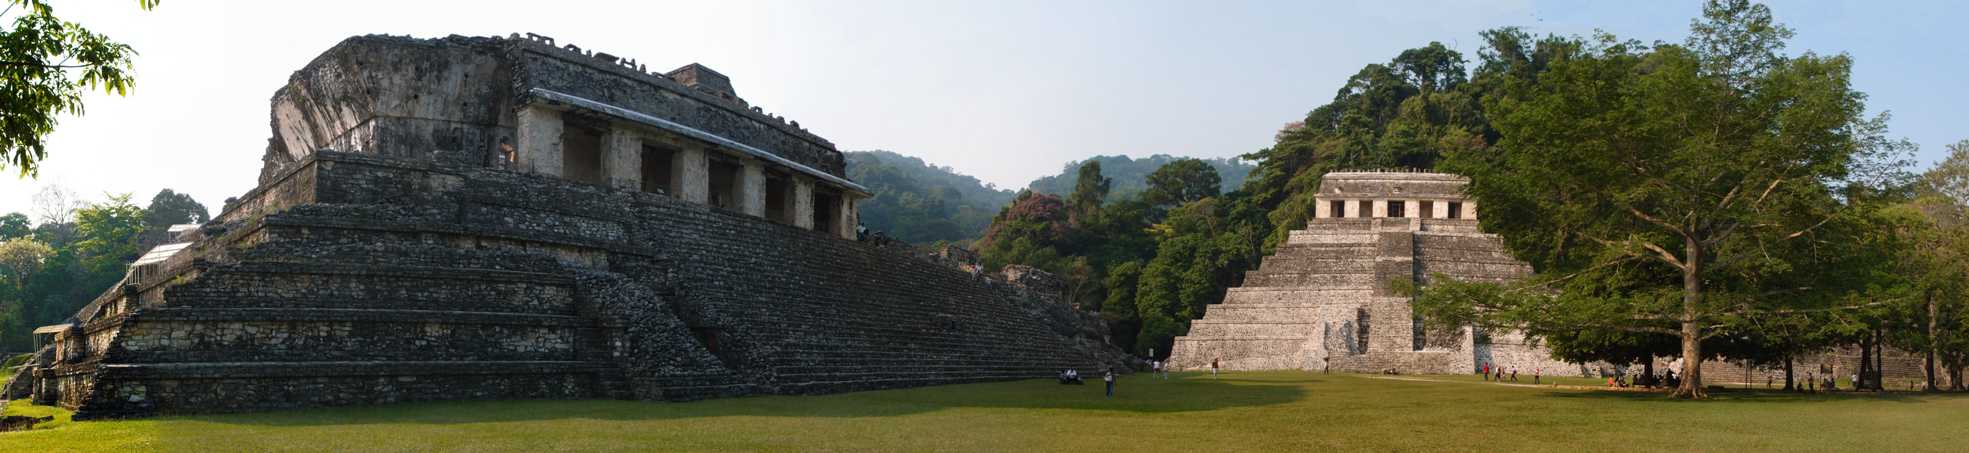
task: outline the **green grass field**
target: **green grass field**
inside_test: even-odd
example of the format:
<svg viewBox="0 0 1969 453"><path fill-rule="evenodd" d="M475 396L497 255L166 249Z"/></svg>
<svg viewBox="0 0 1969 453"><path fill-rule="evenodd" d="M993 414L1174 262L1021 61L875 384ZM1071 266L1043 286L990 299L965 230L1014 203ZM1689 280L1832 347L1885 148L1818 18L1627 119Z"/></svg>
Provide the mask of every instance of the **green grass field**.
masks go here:
<svg viewBox="0 0 1969 453"><path fill-rule="evenodd" d="M1024 381L801 397L754 397L683 403L604 401L519 401L435 403L97 422L68 422L58 409L18 404L8 406L9 414L54 414L59 418L45 429L0 434L0 451L95 451L119 449L198 451L690 450L977 451L1303 451L1321 450L1542 451L1760 451L1791 450L1962 451L1969 448L1969 395L1796 395L1768 392L1719 391L1711 402L1675 401L1658 395L1486 383L1473 376L1382 376L1269 372L1228 374L1220 378L1187 374L1165 382L1141 374L1123 378L1116 398L1104 399L1097 381L1085 386L1061 386L1048 381Z"/></svg>

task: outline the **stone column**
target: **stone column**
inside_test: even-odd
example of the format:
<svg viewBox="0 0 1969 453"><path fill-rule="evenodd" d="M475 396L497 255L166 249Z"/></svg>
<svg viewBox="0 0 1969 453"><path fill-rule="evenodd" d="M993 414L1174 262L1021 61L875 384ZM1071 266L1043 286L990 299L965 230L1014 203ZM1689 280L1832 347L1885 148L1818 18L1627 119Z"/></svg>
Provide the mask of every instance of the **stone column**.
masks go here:
<svg viewBox="0 0 1969 453"><path fill-rule="evenodd" d="M641 161L642 157L642 139L640 134L620 126L614 126L603 137L602 156L604 179L609 186L622 190L640 191L642 187Z"/></svg>
<svg viewBox="0 0 1969 453"><path fill-rule="evenodd" d="M672 179L678 198L692 203L707 204L709 200L709 164L703 148L691 144L674 153L672 172Z"/></svg>
<svg viewBox="0 0 1969 453"><path fill-rule="evenodd" d="M753 216L764 217L766 204L766 179L762 162L755 159L746 159L743 163L743 167L738 183L738 202L741 212Z"/></svg>
<svg viewBox="0 0 1969 453"><path fill-rule="evenodd" d="M1442 199L1433 201L1435 208L1431 214L1431 218L1442 219L1448 219L1449 205L1453 200Z"/></svg>
<svg viewBox="0 0 1969 453"><path fill-rule="evenodd" d="M810 177L803 175L796 175L793 179L793 195L789 201L792 207L793 225L800 228L811 230L815 228L814 219L814 212L815 208L813 186L814 182Z"/></svg>
<svg viewBox="0 0 1969 453"><path fill-rule="evenodd" d="M1465 214L1464 218L1470 220L1477 220L1478 218L1477 202L1473 199L1466 199L1463 203L1463 209L1465 210Z"/></svg>
<svg viewBox="0 0 1969 453"><path fill-rule="evenodd" d="M1405 217L1414 218L1420 218L1425 215L1420 210L1420 201L1411 199L1402 201L1404 204L1404 211Z"/></svg>
<svg viewBox="0 0 1969 453"><path fill-rule="evenodd" d="M853 194L844 192L840 200L836 216L839 221L837 230L844 239L855 240L857 238L858 214L856 210L856 201Z"/></svg>
<svg viewBox="0 0 1969 453"><path fill-rule="evenodd" d="M1344 217L1351 218L1358 218L1363 216L1359 211L1359 205L1358 200L1347 199L1349 200L1342 200L1344 215Z"/></svg>
<svg viewBox="0 0 1969 453"><path fill-rule="evenodd" d="M521 170L553 176L561 176L563 167L562 150L563 122L559 111L539 106L527 106L516 114L516 140L519 146L518 153L518 166Z"/></svg>
<svg viewBox="0 0 1969 453"><path fill-rule="evenodd" d="M1314 218L1318 219L1331 218L1330 213L1331 201L1324 198L1316 198L1314 208Z"/></svg>
<svg viewBox="0 0 1969 453"><path fill-rule="evenodd" d="M1372 217L1377 218L1386 218L1388 213L1387 206L1388 200L1380 199L1372 200Z"/></svg>

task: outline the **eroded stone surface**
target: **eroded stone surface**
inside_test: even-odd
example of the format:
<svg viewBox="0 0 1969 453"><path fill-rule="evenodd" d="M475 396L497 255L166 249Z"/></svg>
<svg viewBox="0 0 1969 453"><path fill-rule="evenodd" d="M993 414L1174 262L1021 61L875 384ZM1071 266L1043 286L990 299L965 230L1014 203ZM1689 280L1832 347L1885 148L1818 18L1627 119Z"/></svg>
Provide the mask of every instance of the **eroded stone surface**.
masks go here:
<svg viewBox="0 0 1969 453"><path fill-rule="evenodd" d="M728 78L696 64L669 75L649 72L634 61L557 45L548 38L350 38L298 72L273 99L273 135L259 186L229 205L214 221L181 236L182 251L139 266L66 324L32 367L33 398L75 409L79 418L476 398L621 398L673 400L764 393L811 393L1052 376L1056 371L1129 365L1096 317L1062 303L1057 280L1037 271L983 279L915 250L852 240L855 190L832 143L737 99ZM832 217L817 220L814 199L789 200L795 218L765 219L764 187L767 167L798 182L788 192L810 198L822 184L833 197ZM749 198L726 209L706 203L709 155L743 164L734 192ZM654 146L672 152L671 184L685 191L645 190L640 178L663 175L640 158ZM542 88L607 104L605 112L532 97Z"/></svg>

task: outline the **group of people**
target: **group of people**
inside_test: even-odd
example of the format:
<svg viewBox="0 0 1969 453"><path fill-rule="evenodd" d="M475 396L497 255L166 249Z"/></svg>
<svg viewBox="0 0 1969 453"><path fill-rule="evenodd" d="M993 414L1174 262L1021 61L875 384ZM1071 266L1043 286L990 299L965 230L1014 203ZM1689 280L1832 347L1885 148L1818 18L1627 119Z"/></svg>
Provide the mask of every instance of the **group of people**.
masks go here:
<svg viewBox="0 0 1969 453"><path fill-rule="evenodd" d="M1497 366L1486 362L1480 369L1479 374L1487 381L1505 382L1507 378L1511 382L1520 382L1518 375L1518 370L1516 366L1510 366L1507 373L1506 367ZM1533 371L1533 380L1534 384L1542 383L1542 368L1538 368Z"/></svg>
<svg viewBox="0 0 1969 453"><path fill-rule="evenodd" d="M1672 369L1656 374L1638 373L1630 379L1626 374L1617 373L1609 377L1608 386L1613 387L1672 388L1679 386L1680 380Z"/></svg>
<svg viewBox="0 0 1969 453"><path fill-rule="evenodd" d="M1063 385L1081 385L1085 382L1080 376L1077 370L1073 369L1064 369L1058 374L1059 383ZM1114 369L1110 367L1104 372L1102 377L1105 384L1105 389L1106 397L1113 397L1115 389L1116 375Z"/></svg>

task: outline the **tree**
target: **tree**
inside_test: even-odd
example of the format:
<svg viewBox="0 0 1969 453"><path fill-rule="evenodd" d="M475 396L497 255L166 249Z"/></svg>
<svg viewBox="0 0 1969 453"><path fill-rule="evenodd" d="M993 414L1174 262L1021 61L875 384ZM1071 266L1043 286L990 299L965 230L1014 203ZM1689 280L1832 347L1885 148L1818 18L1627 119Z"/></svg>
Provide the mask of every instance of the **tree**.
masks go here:
<svg viewBox="0 0 1969 453"><path fill-rule="evenodd" d="M1312 110L1301 120L1286 125L1275 136L1273 146L1242 157L1258 163L1242 189L1269 226L1261 247L1267 251L1285 240L1291 230L1302 227L1311 217L1320 180L1328 171L1399 168L1431 169L1446 154L1463 150L1484 148L1493 137L1480 110L1479 95L1484 93L1482 80L1466 81L1464 56L1436 42L1427 46L1403 51L1387 64L1368 64L1347 80L1331 101ZM1497 41L1516 52L1527 39ZM1481 69L1497 70L1505 66L1488 60ZM1505 38L1522 38L1519 33L1500 35Z"/></svg>
<svg viewBox="0 0 1969 453"><path fill-rule="evenodd" d="M1708 2L1686 45L1644 45L1603 34L1573 55L1550 62L1534 83L1500 83L1499 93L1484 100L1485 110L1502 139L1487 151L1451 153L1447 168L1473 178L1467 191L1485 203L1481 222L1544 275L1538 284L1557 292L1550 297L1510 297L1477 312L1548 330L1591 328L1674 336L1681 345L1684 378L1677 397L1702 398L1703 342L1728 332L1717 328L1748 312L1785 309L1791 298L1771 297L1739 276L1778 272L1797 265L1758 251L1821 242L1814 235L1839 214L1834 187L1866 177L1851 171L1869 159L1882 159L1906 149L1904 143L1884 139L1884 118L1864 119L1863 95L1850 87L1850 58L1780 54L1790 30L1771 21L1768 8L1737 0Z"/></svg>
<svg viewBox="0 0 1969 453"><path fill-rule="evenodd" d="M75 218L77 237L73 248L84 270L99 278L120 277L125 266L143 252L139 248L139 238L145 228L145 211L131 203L129 194L111 195L107 201L92 204L76 211ZM97 288L109 286L111 281L92 286Z"/></svg>
<svg viewBox="0 0 1969 453"><path fill-rule="evenodd" d="M85 205L78 195L64 187L57 185L49 185L44 187L33 196L33 201L35 208L36 221L42 225L55 224L65 224L70 222L75 211Z"/></svg>
<svg viewBox="0 0 1969 453"><path fill-rule="evenodd" d="M38 163L46 157L44 137L53 131L59 115L83 115L82 95L85 91L98 89L120 96L126 95L133 83L131 57L137 54L130 46L118 43L77 24L59 19L44 0L13 0L7 8L24 7L23 15L15 19L11 30L0 31L0 113L0 152L0 170L9 165L16 166L23 177L38 174ZM139 7L147 11L157 6L158 0L138 0Z"/></svg>
<svg viewBox="0 0 1969 453"><path fill-rule="evenodd" d="M33 233L30 220L26 215L18 212L14 212L4 215L0 215L0 241L27 236Z"/></svg>
<svg viewBox="0 0 1969 453"><path fill-rule="evenodd" d="M1195 159L1181 159L1163 166L1150 174L1147 180L1149 186L1144 193L1144 199L1153 205L1164 206L1172 206L1219 195L1220 177L1215 170L1203 161Z"/></svg>
<svg viewBox="0 0 1969 453"><path fill-rule="evenodd" d="M28 237L17 237L0 243L0 270L5 270L16 294L23 290L29 277L40 269L44 261L55 253L53 249Z"/></svg>
<svg viewBox="0 0 1969 453"><path fill-rule="evenodd" d="M188 223L204 223L211 219L204 206L187 194L177 193L168 188L163 189L154 196L145 211L145 223L147 228L154 231L163 231L174 225Z"/></svg>
<svg viewBox="0 0 1969 453"><path fill-rule="evenodd" d="M1077 225L1088 221L1098 214L1111 188L1113 181L1103 176L1100 161L1088 161L1079 168L1074 189L1067 201L1072 210L1071 220Z"/></svg>

